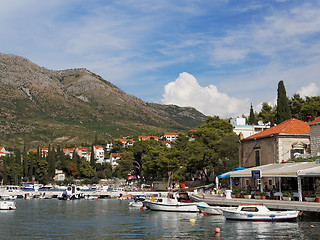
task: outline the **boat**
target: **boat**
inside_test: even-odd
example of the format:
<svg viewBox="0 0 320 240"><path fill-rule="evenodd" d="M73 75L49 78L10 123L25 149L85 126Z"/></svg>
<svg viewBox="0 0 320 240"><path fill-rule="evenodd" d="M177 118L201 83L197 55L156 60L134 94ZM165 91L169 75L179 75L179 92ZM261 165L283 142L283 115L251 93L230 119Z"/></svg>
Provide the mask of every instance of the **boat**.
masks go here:
<svg viewBox="0 0 320 240"><path fill-rule="evenodd" d="M0 210L14 210L16 209L16 205L14 201L0 201Z"/></svg>
<svg viewBox="0 0 320 240"><path fill-rule="evenodd" d="M129 207L139 207L139 208L143 207L143 203L145 200L145 196L143 195L136 195L138 196L133 196L132 199L134 200L129 202Z"/></svg>
<svg viewBox="0 0 320 240"><path fill-rule="evenodd" d="M63 194L59 195L58 196L58 200L70 200L79 199L83 197L83 193L80 191L79 190L76 186L68 186L66 190L61 193Z"/></svg>
<svg viewBox="0 0 320 240"><path fill-rule="evenodd" d="M1 199L6 200L14 200L18 197L15 195L1 195Z"/></svg>
<svg viewBox="0 0 320 240"><path fill-rule="evenodd" d="M85 199L88 200L98 200L99 196L98 194L87 194L89 195L85 195Z"/></svg>
<svg viewBox="0 0 320 240"><path fill-rule="evenodd" d="M202 214L206 216L209 215L223 215L223 213L222 209L225 209L236 210L236 207L230 207L212 206L209 205L205 202L200 202L196 204L199 210Z"/></svg>
<svg viewBox="0 0 320 240"><path fill-rule="evenodd" d="M300 212L301 211L275 211L269 210L266 206L262 205L239 205L235 210L231 209L222 209L223 213L224 216L229 220L255 221L286 221L295 220L298 216Z"/></svg>
<svg viewBox="0 0 320 240"><path fill-rule="evenodd" d="M196 203L190 200L187 192L175 192L173 193L168 193L167 197L156 197L158 198L152 197L151 197L150 201L149 199L144 201L143 205L147 208L151 210L160 211L181 212L199 212L199 210L197 207Z"/></svg>

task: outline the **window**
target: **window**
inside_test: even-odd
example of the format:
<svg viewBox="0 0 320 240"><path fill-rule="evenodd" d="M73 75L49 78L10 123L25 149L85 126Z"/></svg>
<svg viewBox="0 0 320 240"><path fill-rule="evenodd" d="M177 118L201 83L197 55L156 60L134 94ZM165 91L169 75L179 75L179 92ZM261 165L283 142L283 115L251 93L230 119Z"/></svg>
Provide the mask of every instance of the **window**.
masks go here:
<svg viewBox="0 0 320 240"><path fill-rule="evenodd" d="M248 186L249 184L249 179L246 179L245 181L245 185Z"/></svg>
<svg viewBox="0 0 320 240"><path fill-rule="evenodd" d="M269 179L268 181L268 185L271 186L273 186L272 181L272 179Z"/></svg>
<svg viewBox="0 0 320 240"><path fill-rule="evenodd" d="M260 166L260 150L255 150L255 164L256 166Z"/></svg>

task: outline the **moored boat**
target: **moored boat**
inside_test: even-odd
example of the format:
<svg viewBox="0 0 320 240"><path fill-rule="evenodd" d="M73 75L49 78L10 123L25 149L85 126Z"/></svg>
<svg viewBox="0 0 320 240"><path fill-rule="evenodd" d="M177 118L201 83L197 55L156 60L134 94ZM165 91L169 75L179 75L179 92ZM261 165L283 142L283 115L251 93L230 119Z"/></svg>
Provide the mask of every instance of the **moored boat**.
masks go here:
<svg viewBox="0 0 320 240"><path fill-rule="evenodd" d="M153 197L149 200L145 200L143 204L146 207L152 210L159 211L183 212L199 212L199 210L196 203L190 200L188 194L185 192L176 192L174 193L168 193L167 197L159 197L157 198Z"/></svg>
<svg viewBox="0 0 320 240"><path fill-rule="evenodd" d="M211 206L204 202L200 202L196 204L201 213L206 216L209 215L223 215L223 213L222 209L236 210L236 207L227 207L215 206Z"/></svg>
<svg viewBox="0 0 320 240"><path fill-rule="evenodd" d="M266 206L262 205L239 205L235 210L231 209L222 209L223 213L223 214L226 218L227 219L232 220L253 221L287 221L294 220L297 218L300 211L275 211L269 210Z"/></svg>
<svg viewBox="0 0 320 240"><path fill-rule="evenodd" d="M16 205L14 201L0 201L0 210L14 210L16 209Z"/></svg>

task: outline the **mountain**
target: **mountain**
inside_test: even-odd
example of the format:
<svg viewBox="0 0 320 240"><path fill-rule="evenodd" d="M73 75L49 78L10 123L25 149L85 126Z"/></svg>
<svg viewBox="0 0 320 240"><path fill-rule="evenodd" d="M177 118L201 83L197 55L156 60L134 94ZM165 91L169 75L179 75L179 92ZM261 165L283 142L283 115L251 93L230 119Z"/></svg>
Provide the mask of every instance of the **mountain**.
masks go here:
<svg viewBox="0 0 320 240"><path fill-rule="evenodd" d="M92 142L95 138L106 139L128 136L136 136L148 133L162 133L166 131L186 131L199 126L206 120L206 116L192 108L185 108L172 105L164 105L153 103L148 103L132 95L127 94L116 86L86 69L72 69L57 71L51 70L38 66L24 57L0 53L0 145L13 146L21 145L25 143L29 146L45 146L49 144L80 144L86 142Z"/></svg>

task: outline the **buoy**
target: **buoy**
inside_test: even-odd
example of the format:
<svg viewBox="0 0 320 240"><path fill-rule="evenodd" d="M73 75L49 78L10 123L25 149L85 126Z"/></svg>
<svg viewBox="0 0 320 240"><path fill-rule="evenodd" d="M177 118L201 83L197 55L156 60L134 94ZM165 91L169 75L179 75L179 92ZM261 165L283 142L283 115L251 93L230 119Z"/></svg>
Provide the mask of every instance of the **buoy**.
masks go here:
<svg viewBox="0 0 320 240"><path fill-rule="evenodd" d="M143 206L141 206L140 209L142 212L144 210Z"/></svg>
<svg viewBox="0 0 320 240"><path fill-rule="evenodd" d="M120 198L120 200L123 200L123 198Z"/></svg>
<svg viewBox="0 0 320 240"><path fill-rule="evenodd" d="M197 221L194 219L189 219L190 223L195 223Z"/></svg>
<svg viewBox="0 0 320 240"><path fill-rule="evenodd" d="M311 225L311 228L314 228L314 225Z"/></svg>
<svg viewBox="0 0 320 240"><path fill-rule="evenodd" d="M98 200L98 198L95 199Z"/></svg>
<svg viewBox="0 0 320 240"><path fill-rule="evenodd" d="M215 226L215 231L216 233L220 233L220 228L219 228Z"/></svg>

